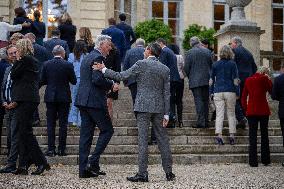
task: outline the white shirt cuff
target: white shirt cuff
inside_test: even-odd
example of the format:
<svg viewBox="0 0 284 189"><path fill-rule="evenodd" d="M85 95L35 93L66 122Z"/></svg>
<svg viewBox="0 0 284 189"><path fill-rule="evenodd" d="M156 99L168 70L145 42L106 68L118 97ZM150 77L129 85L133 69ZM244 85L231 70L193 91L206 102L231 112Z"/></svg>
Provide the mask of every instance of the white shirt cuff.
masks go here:
<svg viewBox="0 0 284 189"><path fill-rule="evenodd" d="M169 115L164 115L164 119L169 120Z"/></svg>
<svg viewBox="0 0 284 189"><path fill-rule="evenodd" d="M106 67L102 69L102 73L104 74L106 72L107 68Z"/></svg>

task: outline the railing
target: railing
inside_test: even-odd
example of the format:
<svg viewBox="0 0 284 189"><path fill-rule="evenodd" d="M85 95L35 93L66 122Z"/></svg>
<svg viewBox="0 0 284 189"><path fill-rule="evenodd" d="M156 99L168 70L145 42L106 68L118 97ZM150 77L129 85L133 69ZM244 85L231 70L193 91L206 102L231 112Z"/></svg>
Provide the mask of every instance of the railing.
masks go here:
<svg viewBox="0 0 284 189"><path fill-rule="evenodd" d="M284 62L284 52L265 51L260 51L260 65L262 66L264 63L264 59L267 59L269 64L270 69L272 72L276 72L280 70L281 63Z"/></svg>

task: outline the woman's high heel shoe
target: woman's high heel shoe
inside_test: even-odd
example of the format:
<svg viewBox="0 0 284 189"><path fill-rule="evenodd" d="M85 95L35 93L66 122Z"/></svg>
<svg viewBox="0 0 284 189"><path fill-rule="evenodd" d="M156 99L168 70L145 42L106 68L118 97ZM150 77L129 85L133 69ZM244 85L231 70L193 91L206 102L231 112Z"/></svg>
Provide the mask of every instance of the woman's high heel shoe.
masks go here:
<svg viewBox="0 0 284 189"><path fill-rule="evenodd" d="M183 122L179 122L178 125L178 127L182 128L183 126Z"/></svg>
<svg viewBox="0 0 284 189"><path fill-rule="evenodd" d="M216 137L216 143L220 145L224 145L223 139L219 137Z"/></svg>

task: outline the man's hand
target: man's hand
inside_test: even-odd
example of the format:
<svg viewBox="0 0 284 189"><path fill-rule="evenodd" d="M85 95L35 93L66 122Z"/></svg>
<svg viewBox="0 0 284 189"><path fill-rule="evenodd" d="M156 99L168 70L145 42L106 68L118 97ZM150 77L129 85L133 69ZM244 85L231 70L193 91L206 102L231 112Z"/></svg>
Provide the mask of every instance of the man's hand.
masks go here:
<svg viewBox="0 0 284 189"><path fill-rule="evenodd" d="M114 92L116 92L120 89L119 84L115 83L114 84L112 90Z"/></svg>
<svg viewBox="0 0 284 189"><path fill-rule="evenodd" d="M22 22L22 27L30 27L31 25L32 24L28 22L24 22L23 24Z"/></svg>
<svg viewBox="0 0 284 189"><path fill-rule="evenodd" d="M168 124L169 120L170 119L167 119L163 118L163 127L166 128Z"/></svg>
<svg viewBox="0 0 284 189"><path fill-rule="evenodd" d="M16 108L17 104L16 102L14 102L10 103L7 107L7 109L12 109Z"/></svg>
<svg viewBox="0 0 284 189"><path fill-rule="evenodd" d="M93 70L98 70L101 71L104 67L105 69L105 67L104 63L100 63L94 62L94 65L92 66Z"/></svg>

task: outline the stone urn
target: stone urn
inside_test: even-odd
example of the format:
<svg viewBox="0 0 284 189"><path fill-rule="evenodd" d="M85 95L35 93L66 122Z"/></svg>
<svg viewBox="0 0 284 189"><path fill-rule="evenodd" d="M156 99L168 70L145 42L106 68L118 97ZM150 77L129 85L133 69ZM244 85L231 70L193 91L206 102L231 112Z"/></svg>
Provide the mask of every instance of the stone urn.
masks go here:
<svg viewBox="0 0 284 189"><path fill-rule="evenodd" d="M226 3L231 7L232 7L233 10L231 14L231 20L246 20L244 9L247 5L249 5L252 0L226 0Z"/></svg>

